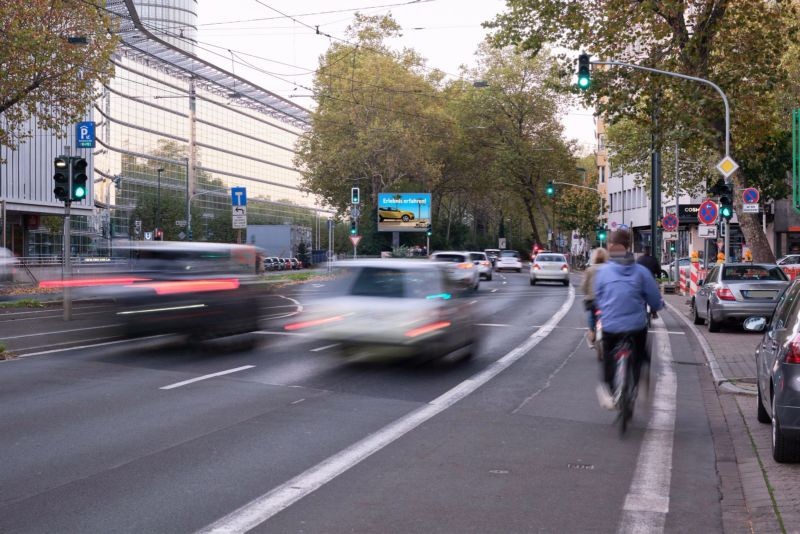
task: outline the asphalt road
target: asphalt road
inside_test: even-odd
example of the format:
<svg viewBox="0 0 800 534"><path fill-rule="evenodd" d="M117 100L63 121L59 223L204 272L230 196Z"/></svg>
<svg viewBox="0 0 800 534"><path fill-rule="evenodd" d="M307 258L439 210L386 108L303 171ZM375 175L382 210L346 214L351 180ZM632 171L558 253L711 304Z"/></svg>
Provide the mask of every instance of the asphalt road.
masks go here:
<svg viewBox="0 0 800 534"><path fill-rule="evenodd" d="M639 402L632 429L621 439L612 413L599 408L593 391L598 375L596 359L584 343L584 313L576 289L555 285L528 286L526 274L512 273L484 282L471 301L476 311L475 328L484 340L478 356L470 361L417 364L358 364L341 362L326 346L280 332L278 319L266 320L259 348L241 352L193 349L161 339L123 340L113 330L113 319L100 303L77 307L75 321L61 323L59 308L0 316L0 339L24 357L0 363L0 532L191 532L211 528L232 532L252 527L258 532L606 532L644 528L648 531L720 531L722 527L714 450L701 393L696 355L679 322L665 312L653 335L660 348L650 394ZM276 317L287 312L285 298L263 303ZM59 347L62 339L79 348Z"/></svg>

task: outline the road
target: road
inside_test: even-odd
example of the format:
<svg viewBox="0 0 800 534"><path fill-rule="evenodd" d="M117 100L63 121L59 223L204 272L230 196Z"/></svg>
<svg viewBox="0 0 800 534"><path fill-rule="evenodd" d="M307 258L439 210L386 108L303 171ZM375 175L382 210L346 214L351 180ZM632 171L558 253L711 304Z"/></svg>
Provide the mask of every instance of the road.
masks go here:
<svg viewBox="0 0 800 534"><path fill-rule="evenodd" d="M24 357L0 363L0 451L0 532L190 532L206 530L272 532L500 532L545 531L574 532L651 531L722 531L722 514L714 448L701 390L700 361L679 322L667 312L655 325L654 339L659 348L655 369L658 379L639 403L632 430L621 439L612 413L599 408L594 391L599 369L584 341L584 314L576 288L550 285L529 286L526 275L513 273L484 282L471 300L476 311L475 327L483 340L478 356L469 361L420 364L357 364L338 361L332 348L280 331L277 317L291 311L284 298L264 303L274 314L265 324L259 348L246 351L197 350L161 339L121 340L101 303L77 307L75 322L60 322L57 308L0 316L0 338Z"/></svg>

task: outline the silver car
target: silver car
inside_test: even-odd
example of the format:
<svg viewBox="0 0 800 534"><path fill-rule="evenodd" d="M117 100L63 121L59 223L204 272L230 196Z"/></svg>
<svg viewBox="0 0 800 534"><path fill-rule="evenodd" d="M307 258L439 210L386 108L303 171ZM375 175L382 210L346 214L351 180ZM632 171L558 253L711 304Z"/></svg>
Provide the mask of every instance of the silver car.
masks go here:
<svg viewBox="0 0 800 534"><path fill-rule="evenodd" d="M543 281L552 281L559 282L566 286L569 286L569 281L570 271L567 259L564 255L551 253L538 253L531 263L530 270L530 285L534 285L538 282Z"/></svg>
<svg viewBox="0 0 800 534"><path fill-rule="evenodd" d="M473 262L477 269L480 277L488 281L492 281L493 266L490 260L484 252L469 252L470 260Z"/></svg>
<svg viewBox="0 0 800 534"><path fill-rule="evenodd" d="M713 266L704 280L699 281L699 288L691 303L691 309L695 325L707 323L709 332L718 332L723 321L732 320L743 320L751 316L772 316L782 292L789 284L788 278L776 264L725 263Z"/></svg>
<svg viewBox="0 0 800 534"><path fill-rule="evenodd" d="M12 282L14 278L15 269L17 261L13 253L9 249L0 247L0 282Z"/></svg>
<svg viewBox="0 0 800 534"><path fill-rule="evenodd" d="M755 355L758 391L757 418L760 423L772 423L772 455L776 462L800 462L800 333L800 281L796 280L781 297L771 321L767 327L767 317L750 318L745 321L745 329L755 331L767 329L756 349Z"/></svg>
<svg viewBox="0 0 800 534"><path fill-rule="evenodd" d="M433 253L429 259L435 262L443 262L448 264L446 269L450 279L464 288L477 291L479 287L480 277L478 269L470 258L469 252L444 251Z"/></svg>
<svg viewBox="0 0 800 534"><path fill-rule="evenodd" d="M498 259L495 264L495 270L499 272L505 270L513 270L521 273L522 265L518 251L512 250L502 250Z"/></svg>

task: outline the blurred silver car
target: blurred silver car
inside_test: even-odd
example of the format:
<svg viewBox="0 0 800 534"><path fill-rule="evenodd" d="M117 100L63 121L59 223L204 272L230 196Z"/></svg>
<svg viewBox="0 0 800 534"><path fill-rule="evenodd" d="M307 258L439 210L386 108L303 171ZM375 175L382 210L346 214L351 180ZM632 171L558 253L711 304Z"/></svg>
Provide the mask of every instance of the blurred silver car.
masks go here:
<svg viewBox="0 0 800 534"><path fill-rule="evenodd" d="M563 254L545 253L539 253L531 263L530 270L530 285L534 285L538 282L543 281L557 281L568 287L569 283L570 270L567 259Z"/></svg>
<svg viewBox="0 0 800 534"><path fill-rule="evenodd" d="M498 259L495 264L495 270L499 271L506 270L513 270L521 273L522 265L518 251L512 250L502 250Z"/></svg>
<svg viewBox="0 0 800 534"><path fill-rule="evenodd" d="M17 260L13 253L7 248L0 247L0 282L11 282L14 280L14 276Z"/></svg>
<svg viewBox="0 0 800 534"><path fill-rule="evenodd" d="M724 263L712 267L698 289L691 302L691 310L695 325L700 325L706 322L710 332L718 332L723 321L732 320L743 320L751 316L772 316L782 292L789 284L788 278L776 264Z"/></svg>
<svg viewBox="0 0 800 534"><path fill-rule="evenodd" d="M469 252L470 259L474 264L478 270L479 276L490 282L492 279L493 265L485 252Z"/></svg>
<svg viewBox="0 0 800 534"><path fill-rule="evenodd" d="M478 269L470 258L470 254L466 252L446 251L432 253L430 260L434 262L442 262L447 264L446 270L451 280L465 288L477 291L479 287L480 277Z"/></svg>
<svg viewBox="0 0 800 534"><path fill-rule="evenodd" d="M448 277L445 266L438 263L419 260L385 259L349 261L338 266L330 279L316 284L310 301L304 301L304 311L283 327L288 332L301 333L319 340L338 343L337 350L344 356L352 358L403 358L415 356L434 358L456 353L464 358L471 357L476 339L472 323L471 306L453 292L454 284Z"/></svg>

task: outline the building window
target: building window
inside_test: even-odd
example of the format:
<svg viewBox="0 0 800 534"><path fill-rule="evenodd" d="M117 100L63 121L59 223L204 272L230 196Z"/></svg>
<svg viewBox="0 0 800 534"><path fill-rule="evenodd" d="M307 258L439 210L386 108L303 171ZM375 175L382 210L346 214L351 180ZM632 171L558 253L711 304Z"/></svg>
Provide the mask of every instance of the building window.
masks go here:
<svg viewBox="0 0 800 534"><path fill-rule="evenodd" d="M599 166L598 168L598 172L600 179L600 183L605 183L605 166Z"/></svg>

